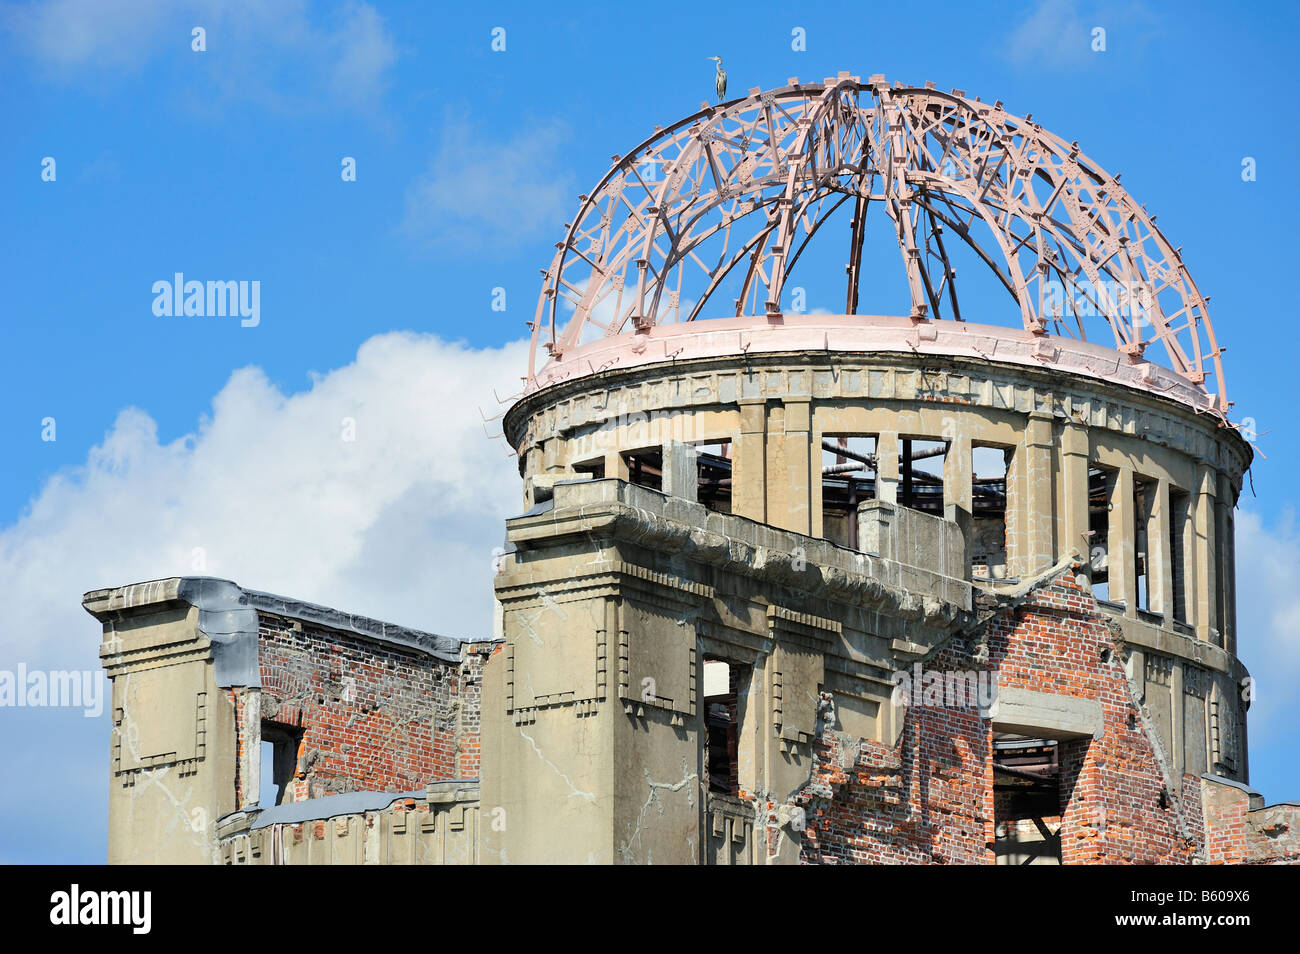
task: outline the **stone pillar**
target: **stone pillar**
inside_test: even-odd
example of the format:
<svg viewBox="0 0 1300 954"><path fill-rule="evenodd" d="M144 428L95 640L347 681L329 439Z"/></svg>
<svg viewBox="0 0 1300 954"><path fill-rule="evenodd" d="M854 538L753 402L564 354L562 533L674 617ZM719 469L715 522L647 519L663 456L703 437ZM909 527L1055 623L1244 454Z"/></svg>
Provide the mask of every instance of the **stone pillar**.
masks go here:
<svg viewBox="0 0 1300 954"><path fill-rule="evenodd" d="M1048 569L1054 561L1053 544L1055 514L1053 506L1053 420L1050 414L1034 411L1029 417L1023 439L1014 462L1017 480L1007 482L1016 489L1016 499L1008 499L1008 509L1016 508L1016 546L1012 560L1015 573L1023 579Z"/></svg>
<svg viewBox="0 0 1300 954"><path fill-rule="evenodd" d="M1197 638L1209 642L1218 642L1220 638L1218 634L1219 621L1216 614L1218 597L1217 586L1217 566L1218 554L1216 542L1217 517L1216 510L1217 478L1213 468L1202 463L1197 470L1197 495L1195 507L1196 565L1196 598L1195 627Z"/></svg>
<svg viewBox="0 0 1300 954"><path fill-rule="evenodd" d="M732 504L734 514L758 521L766 521L766 403L762 398L740 401L740 430L733 456Z"/></svg>
<svg viewBox="0 0 1300 954"><path fill-rule="evenodd" d="M1169 517L1171 536L1170 559L1180 561L1181 571L1177 579L1172 580L1170 611L1178 621L1186 623L1195 618L1195 581L1196 551L1192 501L1191 495L1181 492L1175 496L1171 487ZM1173 612L1181 606L1181 613Z"/></svg>
<svg viewBox="0 0 1300 954"><path fill-rule="evenodd" d="M1184 690L1184 662L1180 657L1174 657L1171 679L1170 694L1171 750L1169 754L1173 761L1175 778L1181 780L1186 765L1186 719L1185 710L1186 702Z"/></svg>
<svg viewBox="0 0 1300 954"><path fill-rule="evenodd" d="M662 446L662 491L667 494L693 502L698 502L698 475L697 452L693 445L675 441L667 441Z"/></svg>
<svg viewBox="0 0 1300 954"><path fill-rule="evenodd" d="M1135 551L1136 528L1135 523L1134 479L1132 468L1124 467L1115 472L1110 482L1110 514L1107 551L1109 582L1108 588L1110 601L1124 603L1126 616L1135 618L1137 614Z"/></svg>
<svg viewBox="0 0 1300 954"><path fill-rule="evenodd" d="M557 437L546 440L543 444L542 465L543 472L547 474L557 474L564 473L568 467L565 458L563 441Z"/></svg>
<svg viewBox="0 0 1300 954"><path fill-rule="evenodd" d="M891 503L898 503L899 467L899 440L897 432L883 432L878 435L876 448L877 464L875 493L876 499Z"/></svg>
<svg viewBox="0 0 1300 954"><path fill-rule="evenodd" d="M1249 753L1247 723L1247 712L1245 707L1236 702L1234 697L1235 712L1238 731L1237 740L1237 749L1239 761L1238 772L1239 780L1249 784ZM1235 691L1242 691L1239 683Z"/></svg>
<svg viewBox="0 0 1300 954"><path fill-rule="evenodd" d="M944 459L943 478L944 518L958 524L963 540L963 578L969 578L970 570L973 530L972 444L969 436L958 436L949 441Z"/></svg>
<svg viewBox="0 0 1300 954"><path fill-rule="evenodd" d="M700 860L703 700L696 620L713 593L710 586L628 570L625 561L642 548L656 520L633 516L611 528L607 498L562 526L550 523L547 515L515 518L506 523L509 543L528 541L529 565L511 563L494 581L503 606L504 643L483 668L480 777L482 817L501 821L481 826L480 864L697 864ZM549 594L566 590L562 604Z"/></svg>
<svg viewBox="0 0 1300 954"><path fill-rule="evenodd" d="M789 398L783 404L783 415L769 414L768 446L774 479L768 482L768 522L777 527L804 534L811 532L811 496L809 487L811 474L811 433L810 402L808 398Z"/></svg>
<svg viewBox="0 0 1300 954"><path fill-rule="evenodd" d="M1058 558L1062 558L1073 549L1077 549L1083 561L1082 574L1088 576L1090 568L1091 539L1088 535L1089 523L1088 475L1089 471L1090 448L1087 428L1068 422L1063 428L1061 446L1062 511L1059 526Z"/></svg>
<svg viewBox="0 0 1300 954"><path fill-rule="evenodd" d="M1171 533L1170 490L1168 480L1161 477L1149 492L1154 497L1149 502L1149 515L1147 523L1147 577L1150 594L1150 611L1163 614L1166 625L1172 624L1173 615L1173 563L1171 547Z"/></svg>
<svg viewBox="0 0 1300 954"><path fill-rule="evenodd" d="M219 864L216 823L225 814L257 804L259 798L260 736L257 612L239 600L243 593L231 582L199 578L176 578L87 593L82 606L104 625L100 656L112 686L108 710L111 722L107 861L111 864ZM204 628L223 637L223 643L209 638Z"/></svg>
<svg viewBox="0 0 1300 954"><path fill-rule="evenodd" d="M626 460L621 452L616 449L605 452L604 458L604 472L606 478L613 478L625 481L629 480L629 471Z"/></svg>
<svg viewBox="0 0 1300 954"><path fill-rule="evenodd" d="M1218 547L1218 564L1221 569L1217 581L1220 588L1218 601L1219 611L1218 615L1222 644L1228 651L1235 654L1236 638L1235 613L1235 541L1233 512L1235 503L1235 495L1227 474L1219 474L1218 493L1216 499L1216 539Z"/></svg>

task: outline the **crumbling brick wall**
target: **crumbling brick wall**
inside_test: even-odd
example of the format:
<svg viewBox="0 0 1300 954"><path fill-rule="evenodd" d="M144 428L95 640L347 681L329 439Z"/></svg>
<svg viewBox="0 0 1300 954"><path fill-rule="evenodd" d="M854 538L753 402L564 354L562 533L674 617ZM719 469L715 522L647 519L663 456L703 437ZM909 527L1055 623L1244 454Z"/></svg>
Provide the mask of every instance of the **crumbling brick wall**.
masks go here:
<svg viewBox="0 0 1300 954"><path fill-rule="evenodd" d="M1201 779L1197 776L1189 773L1183 775L1181 782L1181 796L1180 805L1187 828L1191 836L1194 848L1193 853L1195 857L1203 860L1207 858L1207 853L1201 787Z"/></svg>
<svg viewBox="0 0 1300 954"><path fill-rule="evenodd" d="M1261 797L1240 787L1203 779L1201 785L1207 861L1212 864L1255 864L1300 863L1300 805L1286 803L1269 807L1263 806Z"/></svg>
<svg viewBox="0 0 1300 954"><path fill-rule="evenodd" d="M302 734L289 800L297 801L350 791L414 791L435 780L474 777L478 775L481 671L492 643L466 644L459 663L449 662L420 650L259 613L259 662L261 678L261 722L287 727ZM242 697L237 700L237 727L245 726ZM251 742L240 734L240 748ZM263 792L273 783L262 779Z"/></svg>
<svg viewBox="0 0 1300 954"><path fill-rule="evenodd" d="M988 624L990 663L996 669L999 687L1016 687L1089 699L1100 703L1103 719L1102 738L1061 744L1062 863L1189 863L1195 854L1194 834L1168 778L1136 705L1106 616L1068 571L1036 589L1013 612L994 617Z"/></svg>
<svg viewBox="0 0 1300 954"><path fill-rule="evenodd" d="M454 777L465 779L476 779L480 777L481 755L480 741L481 725L481 703L483 672L490 656L502 650L502 643L481 642L465 645L462 663L459 668L459 682L457 688L457 710L459 722L457 730L457 772Z"/></svg>
<svg viewBox="0 0 1300 954"><path fill-rule="evenodd" d="M1061 808L1059 820L1063 863L1189 863L1197 856L1198 811L1187 813L1178 792L1173 792L1136 706L1108 620L1068 571L1035 587L1017 603L997 609L976 632L952 639L922 664L931 671L993 670L999 685L1094 700L1101 705L1104 730L1101 738L1066 741L1059 744ZM807 818L801 857L806 863L991 863L994 821L991 723L980 718L977 707L908 706L897 745L848 739L831 730L833 715L822 718L812 778L796 799Z"/></svg>
<svg viewBox="0 0 1300 954"><path fill-rule="evenodd" d="M870 740L853 740L829 729L834 723L832 695L823 692L819 734L815 746L813 779L795 800L806 816L801 861L820 864L853 863L894 864L943 863L983 863L987 858L985 843L991 836L991 787L990 735L976 708L908 707L901 737L896 747ZM936 669L961 661L969 669L969 655L949 648L931 660Z"/></svg>
<svg viewBox="0 0 1300 954"><path fill-rule="evenodd" d="M234 707L236 750L241 756L249 743L245 736L247 696L248 690L241 688L227 690L227 694ZM258 793L248 792L249 780L245 778L241 769L244 760L237 757L235 776L235 806L244 807L248 801L255 800Z"/></svg>

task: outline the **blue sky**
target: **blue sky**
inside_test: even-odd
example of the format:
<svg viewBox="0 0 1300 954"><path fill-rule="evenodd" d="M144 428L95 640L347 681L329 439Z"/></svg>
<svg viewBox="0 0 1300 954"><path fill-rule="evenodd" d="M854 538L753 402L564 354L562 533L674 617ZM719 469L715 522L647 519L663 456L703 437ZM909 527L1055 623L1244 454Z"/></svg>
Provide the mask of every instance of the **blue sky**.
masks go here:
<svg viewBox="0 0 1300 954"><path fill-rule="evenodd" d="M518 497L512 461L484 423L526 370L522 339L554 241L609 160L712 97L712 54L724 56L732 93L848 72L967 90L1077 141L1157 215L1211 304L1236 418L1254 418L1260 452L1240 518L1241 654L1261 683L1252 717L1252 782L1272 801L1300 796L1289 687L1300 672L1300 536L1292 519L1300 460L1294 415L1296 331L1289 281L1294 259L1296 117L1291 94L1298 8L1282 3L1229 10L1218 4L937 3L918 6L619 4L237 3L68 1L0 5L0 288L0 439L5 465L0 470L0 667L96 668L97 625L77 605L85 589L204 569L209 573L429 629L482 634L490 627L489 553ZM0 788L0 861L103 859L108 723L73 712L0 712ZM151 285L174 275L261 282L261 324L156 318ZM336 430L344 416L358 421L358 446L341 452ZM1089 49L1094 26L1106 29L1106 51ZM356 182L340 178L343 157L356 159ZM191 50L193 27L206 29L206 51ZM506 311L491 309L493 288L506 289ZM1256 160L1257 180L1242 181L1243 158ZM505 28L505 51L491 50L493 28ZM56 180L42 181L43 159L55 159ZM794 29L806 31L806 51L791 49ZM56 440L42 440L45 418L54 418Z"/></svg>

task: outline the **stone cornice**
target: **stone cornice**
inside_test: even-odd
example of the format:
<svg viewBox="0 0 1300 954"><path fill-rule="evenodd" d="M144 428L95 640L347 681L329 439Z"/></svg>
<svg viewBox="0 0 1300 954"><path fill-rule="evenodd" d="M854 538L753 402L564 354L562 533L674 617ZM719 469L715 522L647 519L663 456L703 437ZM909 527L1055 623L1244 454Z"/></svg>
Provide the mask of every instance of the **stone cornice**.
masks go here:
<svg viewBox="0 0 1300 954"><path fill-rule="evenodd" d="M1062 423L1074 423L1143 439L1212 462L1238 480L1254 456L1249 444L1212 414L1200 412L1153 389L1144 390L1046 365L1011 364L964 355L893 352L854 353L817 351L705 357L606 370L554 385L521 399L507 412L503 425L510 444L520 450L541 439L604 425L612 416L645 413L689 414L698 409L737 406L742 400L809 398L815 403L861 400L953 405L1026 414L1043 411ZM668 400L650 398L655 392L672 395ZM660 390L652 386L665 383L673 386Z"/></svg>
<svg viewBox="0 0 1300 954"><path fill-rule="evenodd" d="M547 511L508 520L508 540L522 551L574 537L588 537L600 548L619 542L662 554L679 556L692 563L743 575L808 598L833 600L884 612L894 617L944 629L971 620L970 584L813 538L732 515L711 512L704 506L613 479L557 485L553 505ZM498 590L528 583L526 562L515 569L508 567L498 578ZM932 584L924 593L895 582L904 574L930 576ZM945 588L956 596L949 600L930 594Z"/></svg>
<svg viewBox="0 0 1300 954"><path fill-rule="evenodd" d="M426 653L447 662L460 662L463 642L457 639L428 633L306 602L243 588L228 580L206 577L176 577L89 592L83 598L83 608L105 625L106 643L115 638L107 636L119 621L188 605L198 610L197 631L208 639L218 686L261 686L257 647L259 614L276 616ZM119 656L134 652L141 647L110 646L107 655Z"/></svg>

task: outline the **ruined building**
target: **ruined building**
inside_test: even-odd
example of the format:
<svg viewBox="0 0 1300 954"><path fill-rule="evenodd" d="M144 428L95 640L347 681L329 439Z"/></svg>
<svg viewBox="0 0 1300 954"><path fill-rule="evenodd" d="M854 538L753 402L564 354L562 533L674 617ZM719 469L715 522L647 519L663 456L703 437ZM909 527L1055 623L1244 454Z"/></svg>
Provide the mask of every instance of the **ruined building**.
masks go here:
<svg viewBox="0 0 1300 954"><path fill-rule="evenodd" d="M102 658L113 685L109 860L260 864L397 863L1235 863L1297 859L1297 806L1266 807L1248 784L1248 674L1240 659L1234 600L1233 512L1253 451L1231 423L1220 354L1203 297L1149 214L1075 144L975 97L842 75L705 107L634 148L584 197L543 280L525 389L502 419L523 476L521 514L506 522L495 633L460 641L204 578L174 578L88 593L83 605L103 624ZM894 317L861 312L889 275L911 302ZM900 257L867 254L881 237Z"/></svg>

